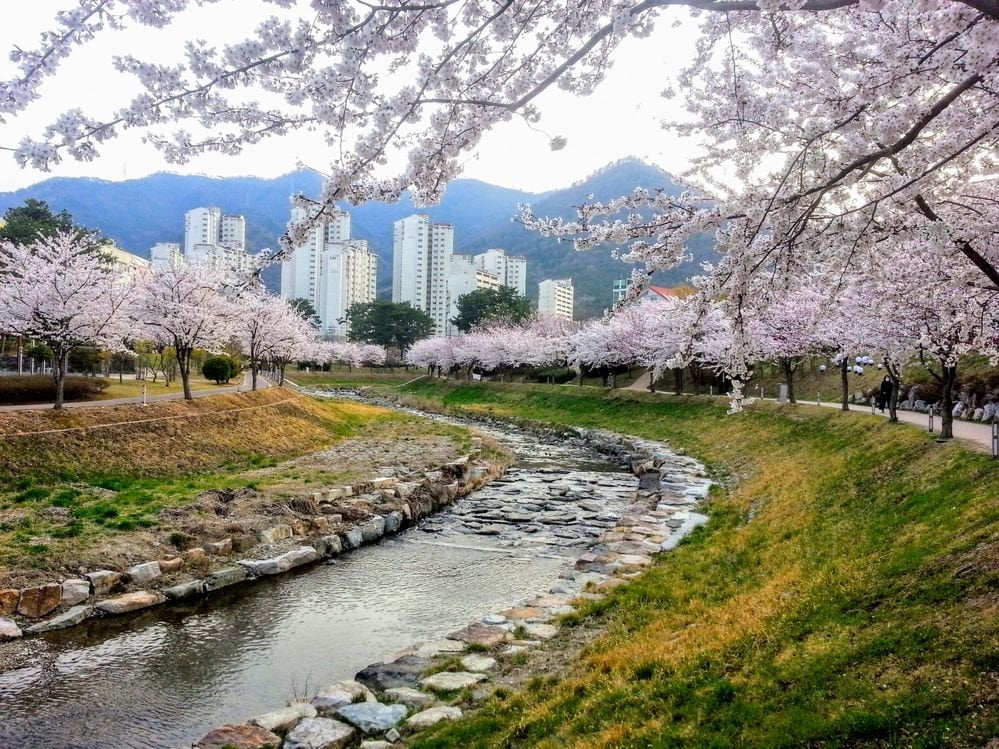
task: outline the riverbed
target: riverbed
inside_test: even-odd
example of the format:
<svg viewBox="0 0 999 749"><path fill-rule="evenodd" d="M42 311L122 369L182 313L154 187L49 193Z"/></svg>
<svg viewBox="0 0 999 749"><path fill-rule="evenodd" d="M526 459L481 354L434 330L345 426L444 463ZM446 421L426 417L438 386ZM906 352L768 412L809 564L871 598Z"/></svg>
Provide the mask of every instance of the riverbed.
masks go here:
<svg viewBox="0 0 999 749"><path fill-rule="evenodd" d="M93 620L72 630L0 645L0 663L16 664L0 674L0 749L82 749L86 748L159 749L188 745L217 724L242 721L342 679L414 642L436 639L472 620L518 604L554 587L602 531L611 527L637 487L637 480L577 439L543 438L523 430L496 427L485 430L516 454L518 460L506 475L402 534L302 572L269 579L194 604L159 607L132 618Z"/></svg>

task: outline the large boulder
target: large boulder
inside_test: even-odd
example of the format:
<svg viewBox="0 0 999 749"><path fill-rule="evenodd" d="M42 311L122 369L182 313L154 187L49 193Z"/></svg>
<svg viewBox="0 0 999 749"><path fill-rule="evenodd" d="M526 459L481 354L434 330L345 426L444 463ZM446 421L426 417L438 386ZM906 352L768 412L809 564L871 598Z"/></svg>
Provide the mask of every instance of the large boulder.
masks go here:
<svg viewBox="0 0 999 749"><path fill-rule="evenodd" d="M302 546L290 550L276 557L263 560L242 560L238 563L255 575L264 576L284 573L296 567L311 563L317 559L317 550L311 546Z"/></svg>
<svg viewBox="0 0 999 749"><path fill-rule="evenodd" d="M461 641L466 643L490 647L498 644L507 638L507 630L498 626L473 623L461 629L447 635L448 639Z"/></svg>
<svg viewBox="0 0 999 749"><path fill-rule="evenodd" d="M62 587L58 582L21 590L17 609L17 613L29 618L39 618L53 611L60 605L62 598Z"/></svg>
<svg viewBox="0 0 999 749"><path fill-rule="evenodd" d="M85 579L69 579L62 582L62 605L67 606L74 606L87 600L90 596L90 582Z"/></svg>
<svg viewBox="0 0 999 749"><path fill-rule="evenodd" d="M162 573L159 562L155 561L134 565L125 571L131 583L141 585L160 577Z"/></svg>
<svg viewBox="0 0 999 749"><path fill-rule="evenodd" d="M413 655L407 655L389 663L372 664L356 674L355 679L363 684L378 691L396 687L412 687L417 685L420 675L431 665L428 659Z"/></svg>
<svg viewBox="0 0 999 749"><path fill-rule="evenodd" d="M121 573L109 570L100 570L83 575L91 584L94 596L102 597L115 590L121 585L123 578Z"/></svg>
<svg viewBox="0 0 999 749"><path fill-rule="evenodd" d="M194 745L194 749L277 749L281 744L280 737L268 730L259 726L248 724L224 725L214 729L197 741Z"/></svg>
<svg viewBox="0 0 999 749"><path fill-rule="evenodd" d="M286 736L283 749L342 749L351 745L356 733L354 728L342 722L327 718L317 717L303 719Z"/></svg>
<svg viewBox="0 0 999 749"><path fill-rule="evenodd" d="M204 592L210 592L237 584L247 579L247 573L245 568L241 566L234 566L221 569L207 576L204 582Z"/></svg>
<svg viewBox="0 0 999 749"><path fill-rule="evenodd" d="M411 687L398 687L388 689L384 691L383 696L386 700L404 705L413 710L420 710L429 707L436 702L436 696Z"/></svg>
<svg viewBox="0 0 999 749"><path fill-rule="evenodd" d="M369 735L384 733L396 726L409 712L403 704L394 704L388 705L377 702L361 702L340 707L336 712L337 717L356 727L365 734Z"/></svg>

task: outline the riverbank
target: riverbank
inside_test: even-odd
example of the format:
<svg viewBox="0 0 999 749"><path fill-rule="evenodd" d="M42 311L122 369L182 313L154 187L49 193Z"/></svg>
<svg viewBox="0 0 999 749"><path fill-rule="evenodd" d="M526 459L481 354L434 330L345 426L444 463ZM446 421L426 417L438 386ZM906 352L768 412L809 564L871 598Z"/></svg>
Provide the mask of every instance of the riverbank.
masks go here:
<svg viewBox="0 0 999 749"><path fill-rule="evenodd" d="M80 579L84 573L101 569L124 570L137 563L169 557L230 539L239 550L261 531L277 524L288 524L310 509L314 493L381 477L406 483L405 472L422 475L470 453L476 441L467 430L431 423L358 403L324 403L277 388L261 392L217 397L210 400L82 410L71 413L13 413L0 416L0 589L24 588L61 579ZM503 457L486 445L486 459L502 462ZM342 508L339 514L351 520L351 510Z"/></svg>
<svg viewBox="0 0 999 749"><path fill-rule="evenodd" d="M670 442L704 461L727 489L706 506L711 522L654 567L601 600L585 603L563 623L606 629L563 672L529 681L526 689L490 698L474 714L414 738L411 747L517 747L796 746L812 744L864 746L983 746L999 734L999 645L997 638L999 563L999 478L993 460L952 445L938 445L918 429L847 414L763 404L732 418L721 403L634 393L577 393L574 389L418 381L401 390L425 405L604 429Z"/></svg>

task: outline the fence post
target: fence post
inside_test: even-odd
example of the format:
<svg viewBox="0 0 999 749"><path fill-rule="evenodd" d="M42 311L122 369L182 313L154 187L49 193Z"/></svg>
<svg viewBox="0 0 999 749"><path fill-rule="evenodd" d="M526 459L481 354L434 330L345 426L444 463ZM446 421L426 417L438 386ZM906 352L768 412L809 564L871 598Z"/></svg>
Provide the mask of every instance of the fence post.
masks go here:
<svg viewBox="0 0 999 749"><path fill-rule="evenodd" d="M147 387L145 383L143 383L142 388L142 406L147 406Z"/></svg>
<svg viewBox="0 0 999 749"><path fill-rule="evenodd" d="M928 412L928 431L933 434L934 428L934 417L933 408L934 407L930 406Z"/></svg>
<svg viewBox="0 0 999 749"><path fill-rule="evenodd" d="M992 433L992 456L995 458L999 458L999 423L995 422L991 423Z"/></svg>

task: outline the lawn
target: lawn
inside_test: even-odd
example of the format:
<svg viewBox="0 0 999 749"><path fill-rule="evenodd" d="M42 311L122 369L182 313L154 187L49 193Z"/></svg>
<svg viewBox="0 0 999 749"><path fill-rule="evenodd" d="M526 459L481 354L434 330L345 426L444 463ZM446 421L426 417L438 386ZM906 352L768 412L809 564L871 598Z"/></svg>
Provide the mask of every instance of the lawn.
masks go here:
<svg viewBox="0 0 999 749"><path fill-rule="evenodd" d="M724 404L706 399L650 397L646 394L508 385L452 385L423 381L403 389L426 404L619 431L670 442L705 461L720 485L705 508L712 522L634 581L566 617L567 627L599 627L603 634L560 672L535 678L521 691L492 697L466 719L417 736L410 747L606 747L644 749L659 747L982 747L999 733L999 466L990 458L952 444L938 445L917 428L806 406L758 405L738 416L726 416Z"/></svg>

